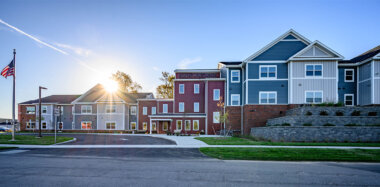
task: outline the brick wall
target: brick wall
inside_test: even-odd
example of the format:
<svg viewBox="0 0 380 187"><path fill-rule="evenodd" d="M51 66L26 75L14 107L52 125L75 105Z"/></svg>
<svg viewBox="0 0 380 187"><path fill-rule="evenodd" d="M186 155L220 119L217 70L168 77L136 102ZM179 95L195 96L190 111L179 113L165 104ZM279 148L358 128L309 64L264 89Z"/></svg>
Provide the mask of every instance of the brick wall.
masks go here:
<svg viewBox="0 0 380 187"><path fill-rule="evenodd" d="M33 122L37 121L36 120L36 114L26 114L26 107L35 107L35 105L18 105L18 118L20 125L20 130L22 130L22 131L26 129L26 121L27 123L30 119Z"/></svg>
<svg viewBox="0 0 380 187"><path fill-rule="evenodd" d="M226 107L226 111L228 114L228 118L226 124L226 129L235 130L241 130L241 106L228 106Z"/></svg>

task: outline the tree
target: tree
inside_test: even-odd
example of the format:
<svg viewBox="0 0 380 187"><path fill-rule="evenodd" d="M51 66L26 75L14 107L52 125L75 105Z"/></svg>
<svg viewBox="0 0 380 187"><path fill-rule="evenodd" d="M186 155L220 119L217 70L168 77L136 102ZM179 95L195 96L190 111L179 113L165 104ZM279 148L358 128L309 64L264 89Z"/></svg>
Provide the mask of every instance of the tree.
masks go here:
<svg viewBox="0 0 380 187"><path fill-rule="evenodd" d="M216 116L216 120L219 121L221 131L221 133L223 128L223 132L225 136L226 135L229 133L229 129L227 133L225 127L225 123L229 122L228 121L228 117L229 115L227 111L225 111L225 103L223 102L223 98L221 95L217 104L217 106L219 110L219 116ZM215 132L215 128L214 131L215 135L216 134Z"/></svg>
<svg viewBox="0 0 380 187"><path fill-rule="evenodd" d="M136 82L133 82L132 78L127 74L123 72L119 71L115 72L117 73L112 74L112 79L118 82L119 88L121 90L125 92L136 93L142 89L141 85Z"/></svg>
<svg viewBox="0 0 380 187"><path fill-rule="evenodd" d="M159 79L164 83L160 85L156 88L157 96L159 98L173 98L173 94L174 84L175 75L171 75L170 73L166 72L162 72L162 77Z"/></svg>

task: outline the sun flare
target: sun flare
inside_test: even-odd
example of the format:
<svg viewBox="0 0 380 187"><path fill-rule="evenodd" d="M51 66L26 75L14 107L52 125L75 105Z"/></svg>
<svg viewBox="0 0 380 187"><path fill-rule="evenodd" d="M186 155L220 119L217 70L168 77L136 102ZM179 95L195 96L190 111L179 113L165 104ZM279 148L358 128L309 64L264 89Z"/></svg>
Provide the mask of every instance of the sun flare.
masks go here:
<svg viewBox="0 0 380 187"><path fill-rule="evenodd" d="M118 90L118 86L117 82L111 79L106 79L108 80L105 80L102 84L107 92L111 93L116 91Z"/></svg>

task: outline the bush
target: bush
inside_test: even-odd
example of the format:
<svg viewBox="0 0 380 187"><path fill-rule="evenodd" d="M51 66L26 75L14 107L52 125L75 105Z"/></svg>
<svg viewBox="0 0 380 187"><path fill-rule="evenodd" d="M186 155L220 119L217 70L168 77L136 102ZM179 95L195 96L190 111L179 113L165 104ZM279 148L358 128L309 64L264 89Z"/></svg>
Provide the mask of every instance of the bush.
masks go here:
<svg viewBox="0 0 380 187"><path fill-rule="evenodd" d="M327 105L328 107L332 107L336 105L334 104L336 103L331 102L327 103Z"/></svg>
<svg viewBox="0 0 380 187"><path fill-rule="evenodd" d="M319 115L320 114L322 116L327 116L328 115L327 111L320 111Z"/></svg>
<svg viewBox="0 0 380 187"><path fill-rule="evenodd" d="M354 110L351 114L351 116L360 116L360 111L356 110Z"/></svg>
<svg viewBox="0 0 380 187"><path fill-rule="evenodd" d="M339 103L335 103L335 105L333 106L338 107L344 106L343 102L337 102Z"/></svg>
<svg viewBox="0 0 380 187"><path fill-rule="evenodd" d="M341 111L336 111L335 115L336 113L336 116L343 116L345 114Z"/></svg>
<svg viewBox="0 0 380 187"><path fill-rule="evenodd" d="M322 126L334 126L336 125L329 123L327 123Z"/></svg>
<svg viewBox="0 0 380 187"><path fill-rule="evenodd" d="M312 114L312 112L308 111L306 113L307 116L311 116Z"/></svg>
<svg viewBox="0 0 380 187"><path fill-rule="evenodd" d="M370 112L369 111L368 116L377 116L377 112Z"/></svg>
<svg viewBox="0 0 380 187"><path fill-rule="evenodd" d="M312 124L310 123L304 123L303 126L312 126Z"/></svg>
<svg viewBox="0 0 380 187"><path fill-rule="evenodd" d="M343 126L362 126L357 124L351 123L353 124L347 124Z"/></svg>
<svg viewBox="0 0 380 187"><path fill-rule="evenodd" d="M281 126L291 126L291 124L287 123L282 123Z"/></svg>

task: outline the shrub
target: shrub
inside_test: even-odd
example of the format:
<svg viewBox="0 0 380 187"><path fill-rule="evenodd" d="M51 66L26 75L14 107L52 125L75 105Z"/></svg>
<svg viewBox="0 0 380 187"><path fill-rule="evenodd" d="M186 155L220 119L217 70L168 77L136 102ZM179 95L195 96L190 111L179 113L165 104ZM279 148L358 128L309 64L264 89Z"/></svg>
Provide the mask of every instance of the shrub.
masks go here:
<svg viewBox="0 0 380 187"><path fill-rule="evenodd" d="M360 116L360 111L356 110L354 110L351 114L351 116Z"/></svg>
<svg viewBox="0 0 380 187"><path fill-rule="evenodd" d="M281 126L291 126L291 124L287 123L282 123Z"/></svg>
<svg viewBox="0 0 380 187"><path fill-rule="evenodd" d="M377 116L377 112L370 112L369 111L368 116Z"/></svg>
<svg viewBox="0 0 380 187"><path fill-rule="evenodd" d="M339 102L334 104L335 107L339 107L344 106L343 102Z"/></svg>
<svg viewBox="0 0 380 187"><path fill-rule="evenodd" d="M311 116L312 114L312 112L308 111L306 113L307 116Z"/></svg>
<svg viewBox="0 0 380 187"><path fill-rule="evenodd" d="M335 115L336 113L336 116L343 116L345 114L341 111L336 111Z"/></svg>
<svg viewBox="0 0 380 187"><path fill-rule="evenodd" d="M360 126L360 125L352 123L353 124L347 124L343 126Z"/></svg>
<svg viewBox="0 0 380 187"><path fill-rule="evenodd" d="M312 124L310 123L304 123L303 126L312 126Z"/></svg>
<svg viewBox="0 0 380 187"><path fill-rule="evenodd" d="M328 115L327 111L323 111L325 110L319 112L321 113L318 113L322 116L327 116Z"/></svg>
<svg viewBox="0 0 380 187"><path fill-rule="evenodd" d="M336 125L329 123L327 123L322 126L334 126Z"/></svg>
<svg viewBox="0 0 380 187"><path fill-rule="evenodd" d="M334 104L336 103L331 102L327 103L327 105L328 107L332 107L336 105Z"/></svg>

